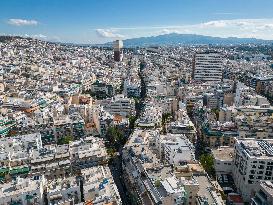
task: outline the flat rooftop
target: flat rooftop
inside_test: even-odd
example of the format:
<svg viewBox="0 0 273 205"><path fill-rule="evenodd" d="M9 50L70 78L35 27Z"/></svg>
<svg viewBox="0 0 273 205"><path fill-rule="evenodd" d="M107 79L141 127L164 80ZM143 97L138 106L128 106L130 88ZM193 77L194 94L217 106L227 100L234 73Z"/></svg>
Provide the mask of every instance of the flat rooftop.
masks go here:
<svg viewBox="0 0 273 205"><path fill-rule="evenodd" d="M269 195L273 197L273 183L270 181L263 181L260 183L261 187L263 187Z"/></svg>
<svg viewBox="0 0 273 205"><path fill-rule="evenodd" d="M273 140L260 140L250 139L246 139L244 140L237 140L238 144L239 142L239 147L247 154L251 157L258 158L272 158L273 160Z"/></svg>
<svg viewBox="0 0 273 205"><path fill-rule="evenodd" d="M234 157L234 148L232 147L221 147L217 149L213 149L212 152L215 159L225 161L232 161Z"/></svg>
<svg viewBox="0 0 273 205"><path fill-rule="evenodd" d="M213 192L213 187L208 178L206 175L200 175L198 176L194 176L194 179L198 182L199 186L199 190L197 194L199 197L206 198L209 205L210 204L224 204L220 197L219 198L214 190Z"/></svg>

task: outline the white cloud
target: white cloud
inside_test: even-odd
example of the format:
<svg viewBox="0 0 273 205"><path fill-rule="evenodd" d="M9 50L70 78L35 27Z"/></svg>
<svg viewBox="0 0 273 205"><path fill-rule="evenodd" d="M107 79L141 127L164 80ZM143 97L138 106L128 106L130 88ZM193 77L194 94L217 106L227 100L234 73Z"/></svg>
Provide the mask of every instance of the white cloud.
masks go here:
<svg viewBox="0 0 273 205"><path fill-rule="evenodd" d="M96 29L96 32L98 36L105 38L124 38L124 35L118 33L117 34L115 30L111 29Z"/></svg>
<svg viewBox="0 0 273 205"><path fill-rule="evenodd" d="M179 33L179 31L172 29L164 28L166 29L164 29L159 32L161 35L173 33Z"/></svg>
<svg viewBox="0 0 273 205"><path fill-rule="evenodd" d="M157 26L123 27L116 27L101 29L101 31L107 31L103 34L106 36L113 36L110 31L115 31L115 34L121 32L128 38L147 36L153 36L163 34L176 33L180 33L182 34L187 33L213 36L222 37L254 37L264 39L269 39L273 40L273 19L234 19L230 20L217 20L201 23L182 25Z"/></svg>
<svg viewBox="0 0 273 205"><path fill-rule="evenodd" d="M8 24L16 26L33 26L38 24L38 21L34 20L20 19L9 19L7 22Z"/></svg>
<svg viewBox="0 0 273 205"><path fill-rule="evenodd" d="M228 27L239 27L245 29L256 27L256 28L258 27L263 29L267 28L272 29L273 27L273 19L235 19L231 20L221 20L211 21L199 24L202 27L214 27L218 28L223 27L221 28Z"/></svg>
<svg viewBox="0 0 273 205"><path fill-rule="evenodd" d="M36 34L31 36L34 38L41 39L47 39L47 36L46 36L42 34Z"/></svg>
<svg viewBox="0 0 273 205"><path fill-rule="evenodd" d="M31 38L33 38L43 40L47 40L48 38L48 37L42 34L26 34L22 35L22 37Z"/></svg>
<svg viewBox="0 0 273 205"><path fill-rule="evenodd" d="M206 22L200 25L203 27L218 27L219 28L224 27L228 25L228 24L229 23L224 20L221 20L217 21L212 21Z"/></svg>

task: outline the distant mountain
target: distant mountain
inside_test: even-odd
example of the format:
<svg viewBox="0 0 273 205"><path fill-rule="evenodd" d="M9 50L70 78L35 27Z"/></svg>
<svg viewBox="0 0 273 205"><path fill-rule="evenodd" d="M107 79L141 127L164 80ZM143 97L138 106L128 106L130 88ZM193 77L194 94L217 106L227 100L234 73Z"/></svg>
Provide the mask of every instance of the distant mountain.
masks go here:
<svg viewBox="0 0 273 205"><path fill-rule="evenodd" d="M149 37L143 37L137 38L127 39L123 41L124 45L124 47L133 47L138 46L142 47L149 46L162 46L179 45L177 44L184 45L206 45L210 44L215 45L228 45L232 44L236 45L241 44L273 44L273 40L265 40L253 38L247 38L227 37L229 38L214 37L201 35L191 34L184 34L170 33L172 34L167 34ZM108 43L104 44L109 46L113 43Z"/></svg>

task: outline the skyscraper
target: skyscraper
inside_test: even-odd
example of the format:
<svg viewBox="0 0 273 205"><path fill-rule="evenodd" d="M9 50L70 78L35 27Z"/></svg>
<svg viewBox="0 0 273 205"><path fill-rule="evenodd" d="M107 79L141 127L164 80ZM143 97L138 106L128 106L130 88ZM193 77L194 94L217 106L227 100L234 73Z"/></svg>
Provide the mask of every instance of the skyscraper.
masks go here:
<svg viewBox="0 0 273 205"><path fill-rule="evenodd" d="M114 52L114 61L118 61L118 62L122 60L122 50L121 50L123 46L123 44L122 40L116 40L116 42L115 40L113 44Z"/></svg>
<svg viewBox="0 0 273 205"><path fill-rule="evenodd" d="M193 79L199 81L210 81L215 82L222 81L223 63L223 59L221 55L221 54L214 52L206 51L208 52L196 53L193 62Z"/></svg>

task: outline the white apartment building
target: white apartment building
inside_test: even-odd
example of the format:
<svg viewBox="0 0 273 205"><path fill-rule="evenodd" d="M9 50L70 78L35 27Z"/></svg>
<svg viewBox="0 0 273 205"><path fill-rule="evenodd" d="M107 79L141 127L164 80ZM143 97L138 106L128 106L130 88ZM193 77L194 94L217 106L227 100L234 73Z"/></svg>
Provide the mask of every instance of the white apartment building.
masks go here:
<svg viewBox="0 0 273 205"><path fill-rule="evenodd" d="M117 187L114 182L111 172L108 166L98 166L90 168L81 170L81 172L83 179L83 193L85 201L92 201L93 204L98 204L98 205L112 202L118 205L121 205L121 200Z"/></svg>
<svg viewBox="0 0 273 205"><path fill-rule="evenodd" d="M124 95L130 98L133 97L140 97L141 88L140 84L140 80L138 79L128 79L124 80Z"/></svg>
<svg viewBox="0 0 273 205"><path fill-rule="evenodd" d="M222 81L223 60L221 54L214 52L205 52L201 53L196 53L195 56L193 66L193 74L194 80L201 81L208 81L217 82Z"/></svg>
<svg viewBox="0 0 273 205"><path fill-rule="evenodd" d="M2 184L0 184L0 205L19 204L25 205L32 204L43 204L44 202L44 194L43 196L44 190L45 180L42 176L38 179L33 180L35 179L26 178L26 179L22 178L18 178L14 181L8 183Z"/></svg>
<svg viewBox="0 0 273 205"><path fill-rule="evenodd" d="M106 111L113 115L117 114L118 115L124 116L133 115L135 111L135 103L133 99L128 98L123 95L117 95L112 98L111 98L104 100L101 101L100 104L104 109Z"/></svg>
<svg viewBox="0 0 273 205"><path fill-rule="evenodd" d="M151 104L146 104L145 107L144 111L140 117L136 122L137 126L140 127L158 127L161 125L162 119L162 109L160 106Z"/></svg>
<svg viewBox="0 0 273 205"><path fill-rule="evenodd" d="M273 141L271 140L240 139L236 139L235 148L235 156L234 161L233 176L235 184L239 192L243 196L244 201L249 202L254 195L256 191L258 183L262 180L268 180L273 181L273 171Z"/></svg>
<svg viewBox="0 0 273 205"><path fill-rule="evenodd" d="M181 185L179 180L174 176L170 177L169 177L162 181L161 182L161 186L159 189L160 194L164 197L163 198L162 203L168 205L176 205L183 204L185 203L186 193L185 188L182 186Z"/></svg>
<svg viewBox="0 0 273 205"><path fill-rule="evenodd" d="M270 181L261 181L258 186L257 192L256 193L254 197L252 198L251 205L273 205L273 183Z"/></svg>
<svg viewBox="0 0 273 205"><path fill-rule="evenodd" d="M48 181L47 186L47 198L49 205L66 204L77 204L81 202L81 198L80 181L78 180L74 177L64 178L66 179L59 178L52 181Z"/></svg>
<svg viewBox="0 0 273 205"><path fill-rule="evenodd" d="M247 86L242 83L238 82L236 89L235 100L235 105L236 107L243 106L256 106L268 105L270 104L268 100L264 97L260 95L257 95L253 88Z"/></svg>
<svg viewBox="0 0 273 205"><path fill-rule="evenodd" d="M168 164L181 165L179 164L189 163L195 161L195 157L194 152L195 152L193 144L187 139L185 135L181 134L169 134L167 135L160 135L156 136L156 141L157 149L158 149L160 153L161 159L165 160Z"/></svg>
<svg viewBox="0 0 273 205"><path fill-rule="evenodd" d="M212 150L214 161L214 166L216 174L231 174L234 164L233 160L234 158L234 148L232 147L225 146L221 146L220 148Z"/></svg>

